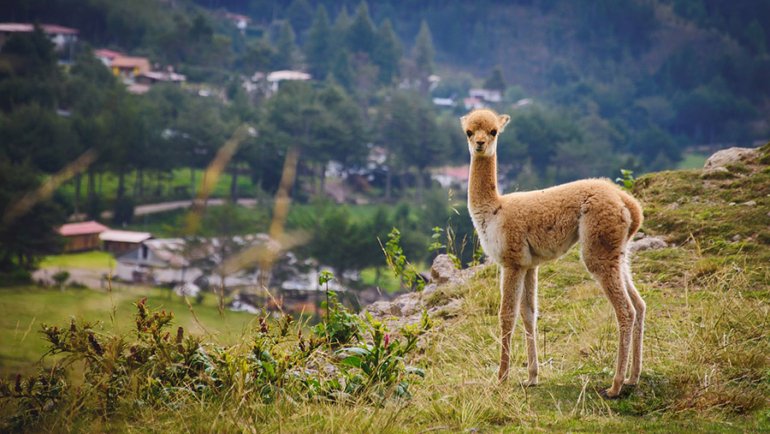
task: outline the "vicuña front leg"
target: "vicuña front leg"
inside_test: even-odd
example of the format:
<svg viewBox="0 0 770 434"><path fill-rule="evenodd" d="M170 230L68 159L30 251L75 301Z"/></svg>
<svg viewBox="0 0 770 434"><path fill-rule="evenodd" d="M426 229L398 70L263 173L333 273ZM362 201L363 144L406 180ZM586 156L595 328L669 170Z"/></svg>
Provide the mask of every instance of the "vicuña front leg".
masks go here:
<svg viewBox="0 0 770 434"><path fill-rule="evenodd" d="M510 357L510 346L512 333L517 317L522 296L524 284L524 272L520 268L506 267L501 267L501 301L499 313L499 318L501 333L501 355L498 376L499 381L505 381L509 375Z"/></svg>
<svg viewBox="0 0 770 434"><path fill-rule="evenodd" d="M520 309L524 325L528 360L528 381L524 384L527 386L536 386L538 383L538 366L537 343L537 268L532 268L526 272L523 296Z"/></svg>

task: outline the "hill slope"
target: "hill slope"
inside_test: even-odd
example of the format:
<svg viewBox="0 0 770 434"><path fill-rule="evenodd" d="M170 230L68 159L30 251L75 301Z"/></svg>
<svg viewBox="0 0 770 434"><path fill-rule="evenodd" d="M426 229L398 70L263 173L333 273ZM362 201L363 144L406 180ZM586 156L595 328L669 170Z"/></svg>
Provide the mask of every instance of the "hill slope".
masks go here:
<svg viewBox="0 0 770 434"><path fill-rule="evenodd" d="M514 341L512 382L501 386L496 383L498 295L495 266L487 267L464 284L440 287L427 302L434 303L449 297L462 300L461 315L441 322L428 333L412 363L424 369L425 377L412 386L412 399L392 399L379 406L361 400L352 404L330 404L316 401L300 402L281 396L267 403L250 390L230 390L225 397L198 397L152 406L126 399L108 421L74 407L47 415L34 429L66 428L90 431L169 431L416 432L431 431L444 432L514 430L664 431L668 432L759 431L770 429L770 299L768 262L770 258L770 143L749 159L709 176L699 170L654 173L638 179L634 191L646 209L645 233L664 236L673 244L669 248L639 252L632 263L636 281L648 305L644 369L640 386L625 399L607 402L596 392L610 383L616 349L616 323L609 304L579 262L576 248L560 260L542 267L540 277L541 385L530 390L518 387L516 380L526 378L524 343L519 325Z"/></svg>

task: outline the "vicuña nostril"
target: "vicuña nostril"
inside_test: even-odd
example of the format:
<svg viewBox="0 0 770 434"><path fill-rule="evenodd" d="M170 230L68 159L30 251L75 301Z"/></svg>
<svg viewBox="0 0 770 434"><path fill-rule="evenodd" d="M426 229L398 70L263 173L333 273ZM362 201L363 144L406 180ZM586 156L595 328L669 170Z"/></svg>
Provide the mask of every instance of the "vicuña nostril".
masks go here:
<svg viewBox="0 0 770 434"><path fill-rule="evenodd" d="M482 141L477 141L477 143L476 141L477 145L482 145L486 142Z"/></svg>

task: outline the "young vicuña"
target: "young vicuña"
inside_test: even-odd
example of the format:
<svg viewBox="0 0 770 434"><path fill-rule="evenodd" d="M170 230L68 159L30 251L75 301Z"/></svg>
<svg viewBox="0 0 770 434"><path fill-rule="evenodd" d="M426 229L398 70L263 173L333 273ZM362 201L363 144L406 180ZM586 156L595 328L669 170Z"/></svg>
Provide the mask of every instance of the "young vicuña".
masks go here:
<svg viewBox="0 0 770 434"><path fill-rule="evenodd" d="M468 193L468 208L485 253L501 267L501 303L499 313L501 332L501 356L498 377L503 382L509 373L511 335L520 310L523 319L526 337L529 379L525 384L532 387L538 383L537 334L537 274L539 264L561 257L574 244L580 240L582 259L586 267L602 287L615 312L619 330L619 343L613 385L602 394L609 398L618 398L623 385L637 385L642 365L642 345L644 329L645 303L633 283L628 260L627 244L643 222L641 205L631 196L607 179L586 179L536 191L518 192L502 195L498 192L496 166L497 138L511 118L507 115L499 115L490 109L478 109L461 118L461 123L467 137L471 160ZM630 347L633 347L630 377L624 380Z"/></svg>

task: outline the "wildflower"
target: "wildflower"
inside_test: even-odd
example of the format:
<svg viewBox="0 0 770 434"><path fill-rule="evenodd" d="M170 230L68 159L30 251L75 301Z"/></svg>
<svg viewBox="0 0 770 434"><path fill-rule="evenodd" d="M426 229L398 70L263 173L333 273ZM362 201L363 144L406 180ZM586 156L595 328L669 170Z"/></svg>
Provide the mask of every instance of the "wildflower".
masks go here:
<svg viewBox="0 0 770 434"><path fill-rule="evenodd" d="M390 337L390 335L389 334L385 334L384 339L384 347L386 350L389 345Z"/></svg>

